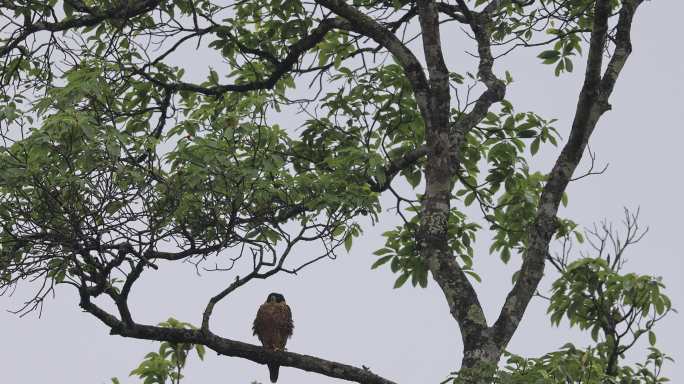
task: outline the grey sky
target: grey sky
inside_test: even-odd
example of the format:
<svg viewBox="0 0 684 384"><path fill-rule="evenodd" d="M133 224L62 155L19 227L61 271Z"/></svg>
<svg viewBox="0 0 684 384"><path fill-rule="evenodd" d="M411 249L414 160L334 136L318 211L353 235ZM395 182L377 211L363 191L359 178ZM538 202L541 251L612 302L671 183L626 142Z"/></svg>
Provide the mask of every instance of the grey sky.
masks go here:
<svg viewBox="0 0 684 384"><path fill-rule="evenodd" d="M680 248L682 227L684 186L681 168L684 162L684 70L681 37L675 26L683 23L684 1L658 0L646 2L639 10L633 33L633 51L611 100L613 107L601 120L590 144L600 165L610 163L607 173L570 184L570 205L560 213L586 226L604 218L618 222L622 217L622 209L641 207L641 223L652 228L646 238L628 252L628 270L662 276L675 308L684 308L684 287L681 281L684 265ZM347 256L343 251L337 260L319 262L297 276L279 276L249 285L231 295L215 309L212 326L217 335L258 344L251 334L251 321L269 291L282 291L292 308L296 328L287 349L369 368L377 373L401 383L438 383L459 366L461 355L460 335L441 292L431 280L427 289L404 288L392 290L394 277L387 268L371 272L372 252L383 244L381 233L399 223L393 215L387 214L376 228L368 227ZM92 384L109 382L109 377L118 376L124 384L139 382L126 376L148 352L157 349L158 343L126 339L109 335L104 325L79 310L75 293L63 288L47 303L42 320L31 314L21 319L7 312L0 312L0 362L3 383L19 384L42 383ZM163 265L159 271L145 274L132 293L132 309L137 322L157 323L171 316L197 325L207 298L224 287L232 277L215 273L197 277L191 265ZM499 73L508 68L515 79L507 94L519 111L533 110L546 118L559 118L555 126L566 137L579 90L583 66L577 61L574 75L556 78L533 57L539 51L516 52L495 66ZM522 355L536 355L556 349L569 340L585 347L590 338L566 327L550 327L544 301L534 299L508 349ZM219 357L210 351L204 363L191 358L186 373L186 383L248 384L253 380L268 383L267 368L242 359ZM503 266L496 256L487 254L488 243L478 243L475 268L485 280L475 286L491 323L510 288L510 275L518 268L515 260ZM680 334L681 315L674 314L657 327L659 347L680 362L666 366L666 374L676 383L684 380L684 340ZM281 369L279 383L331 383L339 381L285 367ZM533 163L536 170L547 171L557 150L543 152ZM459 43L448 42L455 55L449 58L450 69L458 71L463 49ZM1 308L15 308L26 291L20 287L14 298L0 298ZM645 342L631 356L640 361L645 354ZM193 51L186 51L188 61L195 57ZM545 286L552 280L549 268Z"/></svg>

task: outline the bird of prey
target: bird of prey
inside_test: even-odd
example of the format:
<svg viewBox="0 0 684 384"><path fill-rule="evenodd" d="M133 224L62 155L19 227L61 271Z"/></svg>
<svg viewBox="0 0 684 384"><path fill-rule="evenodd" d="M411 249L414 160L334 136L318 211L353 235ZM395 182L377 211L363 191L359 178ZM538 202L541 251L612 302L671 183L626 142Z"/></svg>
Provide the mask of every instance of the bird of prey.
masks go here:
<svg viewBox="0 0 684 384"><path fill-rule="evenodd" d="M265 303L261 305L257 312L256 317L253 323L253 334L258 336L264 348L275 351L284 351L287 340L292 335L294 327L290 308L286 303L283 295L278 293L270 293L267 298ZM271 382L276 383L279 372L279 365L275 364L268 364Z"/></svg>

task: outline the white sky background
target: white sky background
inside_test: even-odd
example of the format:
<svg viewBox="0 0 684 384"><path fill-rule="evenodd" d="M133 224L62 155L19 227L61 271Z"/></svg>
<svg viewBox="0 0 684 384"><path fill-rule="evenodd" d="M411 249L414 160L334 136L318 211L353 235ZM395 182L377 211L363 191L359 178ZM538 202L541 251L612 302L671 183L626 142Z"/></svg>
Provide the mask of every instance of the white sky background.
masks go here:
<svg viewBox="0 0 684 384"><path fill-rule="evenodd" d="M599 165L610 163L607 173L570 184L570 205L560 213L586 226L606 218L617 223L622 219L622 209L641 207L641 225L651 227L647 238L627 252L627 270L662 276L675 308L684 309L684 287L681 281L684 265L680 244L682 226L684 186L681 168L684 163L684 70L681 38L675 26L682 24L684 1L658 0L644 3L637 15L633 33L633 52L611 98L613 108L600 121L591 143ZM338 260L317 263L296 276L284 275L252 283L228 296L214 311L212 329L221 336L257 344L250 327L257 309L271 290L283 293L293 311L295 331L287 349L355 365L366 365L379 374L400 383L438 383L461 364L461 343L457 325L452 318L442 294L432 280L426 290L407 286L397 290L391 289L395 277L386 267L373 272L369 268L376 257L371 254L385 242L379 234L399 223L397 218L388 213L374 229L367 226L364 236L356 240L350 255L342 251ZM54 300L48 301L42 319L32 314L22 318L0 311L0 366L3 384L47 383L93 384L108 383L111 376L117 376L125 383L138 383L138 379L126 377L147 352L158 349L158 343L110 336L105 326L79 309L77 296L69 289L61 289ZM159 271L147 271L132 292L132 310L138 322L155 324L172 316L198 325L207 300L232 280L233 274L208 273L196 277L193 266L163 264ZM575 62L575 74L554 78L551 67L541 66L534 57L540 50L517 51L494 65L498 74L510 69L515 80L506 93L518 111L533 110L545 118L558 118L556 128L567 138L584 68L580 60ZM589 343L589 337L565 326L552 327L545 313L546 303L535 298L508 348L511 352L532 356L555 350L569 340L583 347ZM267 368L243 359L219 357L209 350L203 363L192 357L187 364L185 383L247 384L254 380L268 384ZM477 243L475 268L485 281L475 285L491 324L511 286L510 275L519 267L515 259L503 266L496 255L489 255L487 241ZM673 314L657 326L658 346L679 361L664 368L674 384L684 380L684 340L679 331L681 315ZM341 381L285 367L280 372L279 383L323 384ZM447 40L461 32L445 30L442 34L451 70L459 71L464 46L471 50L473 46ZM547 171L559 149L545 151L533 161L533 169ZM26 291L20 288L15 298L0 297L0 307L9 309L17 307ZM646 343L642 342L630 356L637 361L644 360ZM190 46L180 53L187 64L198 58ZM549 266L543 285L548 286L553 277Z"/></svg>

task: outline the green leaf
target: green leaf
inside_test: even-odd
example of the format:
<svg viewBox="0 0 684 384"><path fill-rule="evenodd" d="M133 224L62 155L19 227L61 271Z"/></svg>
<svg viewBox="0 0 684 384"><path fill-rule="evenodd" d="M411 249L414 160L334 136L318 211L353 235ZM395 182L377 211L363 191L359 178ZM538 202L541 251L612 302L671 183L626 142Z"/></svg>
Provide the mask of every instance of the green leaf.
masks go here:
<svg viewBox="0 0 684 384"><path fill-rule="evenodd" d="M649 331L648 333L648 337L649 343L651 346L655 346L656 342L656 335L653 331Z"/></svg>
<svg viewBox="0 0 684 384"><path fill-rule="evenodd" d="M397 278L395 282L394 287L396 289L401 287L407 281L410 276L411 275L407 272L405 272Z"/></svg>
<svg viewBox="0 0 684 384"><path fill-rule="evenodd" d="M419 281L420 285L422 288L426 288L428 283L428 273L426 268L425 270L421 270L421 272L419 275Z"/></svg>
<svg viewBox="0 0 684 384"><path fill-rule="evenodd" d="M504 247L501 252L500 258L504 263L508 263L508 260L509 262L511 256L510 251L510 250L508 247Z"/></svg>
<svg viewBox="0 0 684 384"><path fill-rule="evenodd" d="M591 334L592 340L597 341L598 339L600 329L600 325L598 324L597 324L592 327Z"/></svg>
<svg viewBox="0 0 684 384"><path fill-rule="evenodd" d="M538 133L534 130L530 129L531 130L526 130L518 132L517 137L522 138L531 138L536 136L537 134Z"/></svg>
<svg viewBox="0 0 684 384"><path fill-rule="evenodd" d="M195 349L198 355L199 359L203 361L204 360L205 352L205 348L204 346L200 344L196 344L195 347Z"/></svg>
<svg viewBox="0 0 684 384"><path fill-rule="evenodd" d="M468 194L464 200L464 202L465 206L469 206L472 204L476 197L476 193L474 192L472 192Z"/></svg>
<svg viewBox="0 0 684 384"><path fill-rule="evenodd" d="M352 236L350 232L345 238L344 241L344 246L347 252L349 252L352 246L353 237Z"/></svg>
<svg viewBox="0 0 684 384"><path fill-rule="evenodd" d="M332 232L332 236L334 237L338 237L345 233L345 227L343 226L337 226Z"/></svg>
<svg viewBox="0 0 684 384"><path fill-rule="evenodd" d="M63 8L64 14L68 17L66 18L70 18L72 17L74 12L74 8L71 6L70 2L66 1L63 4Z"/></svg>
<svg viewBox="0 0 684 384"><path fill-rule="evenodd" d="M513 82L513 78L509 71L505 71L506 83L509 84Z"/></svg>
<svg viewBox="0 0 684 384"><path fill-rule="evenodd" d="M410 172L405 175L406 179L413 188L416 188L420 183L422 176L422 171L418 170L414 172Z"/></svg>
<svg viewBox="0 0 684 384"><path fill-rule="evenodd" d="M120 210L124 205L124 203L120 201L113 201L112 203L108 204L105 210L107 214L113 214Z"/></svg>
<svg viewBox="0 0 684 384"><path fill-rule="evenodd" d="M211 69L210 68L210 72L209 79L212 84L218 84L219 78L218 74L215 70Z"/></svg>
<svg viewBox="0 0 684 384"><path fill-rule="evenodd" d="M544 64L551 64L557 61L560 57L560 52L556 50L548 50L541 52L537 57L541 59L542 59Z"/></svg>
<svg viewBox="0 0 684 384"><path fill-rule="evenodd" d="M565 67L564 62L563 60L559 60L555 68L555 76L558 76L564 71Z"/></svg>
<svg viewBox="0 0 684 384"><path fill-rule="evenodd" d="M654 304L656 311L657 314L660 315L665 312L665 306L662 299L660 297L656 297L654 300L653 304Z"/></svg>
<svg viewBox="0 0 684 384"><path fill-rule="evenodd" d="M379 249L372 253L375 255L380 256L390 253L392 253L394 252L392 249L388 248L382 248L380 249Z"/></svg>
<svg viewBox="0 0 684 384"><path fill-rule="evenodd" d="M517 271L513 273L511 277L511 281L514 285L517 280L520 273L520 271Z"/></svg>
<svg viewBox="0 0 684 384"><path fill-rule="evenodd" d="M571 60L567 57L565 58L564 59L565 64L565 68L568 72L572 72L573 70L573 64Z"/></svg>
<svg viewBox="0 0 684 384"><path fill-rule="evenodd" d="M375 269L391 260L396 255L387 255L389 256L384 256L380 258L373 263L371 267L371 269Z"/></svg>
<svg viewBox="0 0 684 384"><path fill-rule="evenodd" d="M481 277L478 274L471 270L464 270L463 272L472 277L479 283L483 282L482 281Z"/></svg>
<svg viewBox="0 0 684 384"><path fill-rule="evenodd" d="M534 155L538 152L540 144L540 138L538 137L534 139L530 147L531 154Z"/></svg>
<svg viewBox="0 0 684 384"><path fill-rule="evenodd" d="M400 258L396 257L394 258L393 258L390 264L390 270L395 273L399 271L401 268Z"/></svg>

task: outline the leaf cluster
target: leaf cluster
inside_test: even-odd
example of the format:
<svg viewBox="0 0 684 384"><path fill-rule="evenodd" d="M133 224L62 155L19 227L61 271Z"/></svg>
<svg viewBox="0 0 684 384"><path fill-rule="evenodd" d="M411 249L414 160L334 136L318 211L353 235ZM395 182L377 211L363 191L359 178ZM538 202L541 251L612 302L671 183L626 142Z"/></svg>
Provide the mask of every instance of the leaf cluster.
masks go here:
<svg viewBox="0 0 684 384"><path fill-rule="evenodd" d="M204 360L205 350L204 345L198 345L182 343L162 342L157 352L152 352L148 353L138 367L131 371L129 376L136 376L141 379L143 384L165 384L169 382L172 384L179 384L184 377L182 371L186 364L190 352L194 351L200 360ZM161 327L181 329L197 329L189 323L182 322L170 317L168 320L159 324ZM112 384L120 384L119 378L111 378Z"/></svg>

